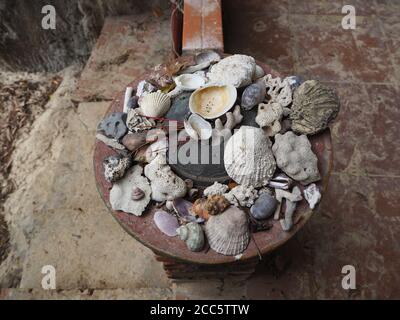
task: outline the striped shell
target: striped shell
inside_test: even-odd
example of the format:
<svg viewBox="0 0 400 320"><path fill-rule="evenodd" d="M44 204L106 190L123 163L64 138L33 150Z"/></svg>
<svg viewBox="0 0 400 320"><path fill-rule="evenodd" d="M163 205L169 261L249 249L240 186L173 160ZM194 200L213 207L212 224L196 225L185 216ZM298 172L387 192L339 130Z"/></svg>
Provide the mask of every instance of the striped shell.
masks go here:
<svg viewBox="0 0 400 320"><path fill-rule="evenodd" d="M167 113L169 109L171 104L171 100L169 96L161 92L153 92L155 93L150 93L142 97L139 101L139 105L142 112L143 116L152 117L161 117Z"/></svg>
<svg viewBox="0 0 400 320"><path fill-rule="evenodd" d="M262 129L248 126L243 126L228 140L224 154L224 160L225 168L228 174L236 183L250 186L259 187L266 185L273 175L276 168L276 163L271 148L271 143L268 137Z"/></svg>
<svg viewBox="0 0 400 320"><path fill-rule="evenodd" d="M248 246L250 238L249 227L247 217L245 212L236 207L231 207L217 216L211 216L205 225L205 231L210 247L218 253L225 255L234 256L242 253Z"/></svg>

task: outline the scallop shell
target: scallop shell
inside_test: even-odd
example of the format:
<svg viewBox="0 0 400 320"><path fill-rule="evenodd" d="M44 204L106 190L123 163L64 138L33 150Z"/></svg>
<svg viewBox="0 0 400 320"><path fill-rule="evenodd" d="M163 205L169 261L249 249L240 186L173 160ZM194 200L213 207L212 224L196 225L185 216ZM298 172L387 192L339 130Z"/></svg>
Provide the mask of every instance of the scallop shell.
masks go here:
<svg viewBox="0 0 400 320"><path fill-rule="evenodd" d="M176 86L186 91L193 91L205 85L205 81L204 77L201 76L196 74L182 74L174 79Z"/></svg>
<svg viewBox="0 0 400 320"><path fill-rule="evenodd" d="M242 253L248 246L250 238L249 227L247 217L245 212L236 207L231 207L217 216L211 216L205 225L205 231L210 247L219 254L234 256Z"/></svg>
<svg viewBox="0 0 400 320"><path fill-rule="evenodd" d="M248 126L242 126L228 141L225 148L224 159L225 168L228 174L233 180L239 184L260 187L266 185L273 175L276 168L276 163L271 148L271 143L268 137L262 129Z"/></svg>
<svg viewBox="0 0 400 320"><path fill-rule="evenodd" d="M211 124L200 116L196 114L192 114L187 121L184 122L184 126L186 131L189 136L195 140L207 140L211 137L212 133L212 128Z"/></svg>
<svg viewBox="0 0 400 320"><path fill-rule="evenodd" d="M335 91L323 85L315 80L309 80L300 85L300 87L295 91L292 109L290 116L293 131L303 134L314 134L319 132L328 127L329 122L335 119L339 111L340 107L339 99Z"/></svg>
<svg viewBox="0 0 400 320"><path fill-rule="evenodd" d="M224 85L220 86L216 85L212 85L203 87L196 90L191 96L189 102L189 107L191 112L199 115L206 119L213 119L217 118L221 116L227 112L232 108L236 101L237 95L237 91L235 87L231 85Z"/></svg>
<svg viewBox="0 0 400 320"><path fill-rule="evenodd" d="M169 96L159 91L158 92L150 93L142 97L139 101L139 105L142 112L143 116L152 117L161 117L167 113L169 109L171 104L171 100Z"/></svg>

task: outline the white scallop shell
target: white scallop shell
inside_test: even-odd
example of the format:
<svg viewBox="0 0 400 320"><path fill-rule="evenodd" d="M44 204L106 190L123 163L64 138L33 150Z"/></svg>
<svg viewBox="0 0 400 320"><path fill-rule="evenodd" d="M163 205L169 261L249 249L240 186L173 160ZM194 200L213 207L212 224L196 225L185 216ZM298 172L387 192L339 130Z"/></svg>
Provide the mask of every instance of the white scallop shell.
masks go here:
<svg viewBox="0 0 400 320"><path fill-rule="evenodd" d="M237 95L237 91L235 87L231 85L212 85L204 87L198 89L190 96L189 105L190 111L199 115L206 119L213 119L217 118L221 116L227 112L232 108L236 101Z"/></svg>
<svg viewBox="0 0 400 320"><path fill-rule="evenodd" d="M195 74L183 74L179 76L178 76L174 79L176 86L186 91L193 91L205 85L205 78L199 75Z"/></svg>
<svg viewBox="0 0 400 320"><path fill-rule="evenodd" d="M171 104L171 100L169 96L159 91L157 92L150 93L140 98L139 103L140 108L142 112L143 116L152 117L162 117L169 109Z"/></svg>
<svg viewBox="0 0 400 320"><path fill-rule="evenodd" d="M266 185L273 175L276 168L276 163L271 148L271 143L268 137L262 129L248 126L242 126L228 141L225 148L224 159L225 168L228 174L233 180L239 184L247 185L255 187L260 187Z"/></svg>
<svg viewBox="0 0 400 320"><path fill-rule="evenodd" d="M211 137L212 133L212 128L211 124L200 116L196 114L192 114L187 121L184 122L185 129L188 135L195 140L207 140Z"/></svg>
<svg viewBox="0 0 400 320"><path fill-rule="evenodd" d="M209 218L205 225L205 231L210 247L219 254L234 256L242 253L248 246L250 238L248 220L245 212L236 207L231 207L220 214Z"/></svg>

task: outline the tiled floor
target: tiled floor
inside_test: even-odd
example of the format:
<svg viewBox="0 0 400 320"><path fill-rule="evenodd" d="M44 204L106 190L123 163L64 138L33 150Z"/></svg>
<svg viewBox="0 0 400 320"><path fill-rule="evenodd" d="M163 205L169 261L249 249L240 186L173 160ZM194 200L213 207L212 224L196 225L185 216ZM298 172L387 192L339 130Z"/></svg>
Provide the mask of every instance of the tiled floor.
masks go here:
<svg viewBox="0 0 400 320"><path fill-rule="evenodd" d="M295 238L261 264L248 285L248 297L255 299L290 298L400 298L400 276L398 272L400 265L400 129L399 125L400 119L400 1L388 0L341 1L321 0L250 0L246 1L226 0L223 3L225 48L228 53L245 53L269 64L284 75L296 74L308 79L318 79L338 90L342 105L340 115L332 127L334 150L334 170L330 182L329 191L325 196L319 211L308 224ZM341 268L348 264L354 265L357 272L357 289L352 291L343 290L341 286L342 277ZM340 26L343 15L340 10L344 4L354 5L357 16L356 30L345 30Z"/></svg>

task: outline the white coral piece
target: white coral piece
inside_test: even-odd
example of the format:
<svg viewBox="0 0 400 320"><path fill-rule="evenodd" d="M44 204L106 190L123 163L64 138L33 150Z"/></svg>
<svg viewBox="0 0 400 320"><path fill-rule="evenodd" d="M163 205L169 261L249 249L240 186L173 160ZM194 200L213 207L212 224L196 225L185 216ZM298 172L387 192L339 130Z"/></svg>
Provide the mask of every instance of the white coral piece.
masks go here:
<svg viewBox="0 0 400 320"><path fill-rule="evenodd" d="M268 95L271 95L272 101L281 104L282 107L288 107L292 102L292 92L289 80L284 79L283 81L280 77L273 78L270 73L262 78L262 80L266 86Z"/></svg>
<svg viewBox="0 0 400 320"><path fill-rule="evenodd" d="M321 198L321 194L316 184L311 184L305 189L304 190L304 196L308 203L309 203L309 207L312 209L314 209L317 203L319 202Z"/></svg>
<svg viewBox="0 0 400 320"><path fill-rule="evenodd" d="M227 142L232 135L232 131L237 125L241 123L243 119L243 115L241 113L240 106L236 105L233 112L227 112L226 115L227 120L224 125L219 117L215 122L215 127L212 134L212 142L214 146L219 144L223 141Z"/></svg>
<svg viewBox="0 0 400 320"><path fill-rule="evenodd" d="M219 62L211 67L210 72L206 75L212 83L225 85L229 84L234 86L238 88L251 84L253 78L256 70L256 64L254 58L250 56L244 55L236 54L231 56L230 56L223 59Z"/></svg>
<svg viewBox="0 0 400 320"><path fill-rule="evenodd" d="M145 175L151 182L152 195L152 199L156 201L161 202L168 200L173 200L177 198L183 197L186 195L187 189L185 182L173 172L168 164L166 164L166 160L165 155L159 154L153 161L146 166L144 171Z"/></svg>
<svg viewBox="0 0 400 320"><path fill-rule="evenodd" d="M214 184L206 188L203 193L206 196L218 195L222 195L226 193L228 189L228 186L217 182L214 182Z"/></svg>
<svg viewBox="0 0 400 320"><path fill-rule="evenodd" d="M296 185L291 192L279 189L276 189L276 199L278 200L279 204L275 213L275 220L279 219L279 215L283 198L287 199L286 200L286 206L285 215L284 219L281 219L280 222L281 226L284 231L288 231L292 228L293 224L293 216L297 206L297 202L302 200L301 191Z"/></svg>
<svg viewBox="0 0 400 320"><path fill-rule="evenodd" d="M224 196L231 204L236 206L251 207L254 203L255 201L258 197L258 192L253 186L243 185L239 185L234 188L228 193L224 194Z"/></svg>
<svg viewBox="0 0 400 320"><path fill-rule="evenodd" d="M110 203L114 211L115 210L120 210L138 216L142 215L146 207L150 201L151 195L151 188L149 183L147 179L141 175L143 171L143 167L137 165L132 167L122 179L114 183L114 184L110 192ZM132 196L132 188L137 187L143 191L144 195L140 200L133 200L131 194Z"/></svg>
<svg viewBox="0 0 400 320"><path fill-rule="evenodd" d="M278 133L275 137L275 142L272 148L276 161L278 167L290 177L300 182L304 185L320 180L320 175L317 164L318 160L316 155L312 151L310 143L306 135L298 136L293 133L294 132L288 131L283 135Z"/></svg>
<svg viewBox="0 0 400 320"><path fill-rule="evenodd" d="M258 107L258 111L257 115L255 119L256 123L262 128L266 127L265 131L268 136L273 136L280 132L281 128L280 122L283 116L290 114L290 109L284 107L279 103L275 102L271 102L267 104L261 103Z"/></svg>

